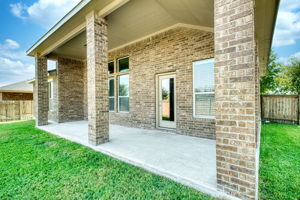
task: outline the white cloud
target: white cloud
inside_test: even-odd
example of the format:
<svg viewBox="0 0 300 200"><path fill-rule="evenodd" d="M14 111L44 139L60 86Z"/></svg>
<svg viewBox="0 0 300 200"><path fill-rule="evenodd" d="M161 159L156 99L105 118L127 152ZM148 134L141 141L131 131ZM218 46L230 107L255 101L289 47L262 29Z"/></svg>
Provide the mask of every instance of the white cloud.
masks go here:
<svg viewBox="0 0 300 200"><path fill-rule="evenodd" d="M27 7L23 4L21 3L15 3L17 4L12 4L10 5L11 9L11 11L13 14L14 15L20 18L24 19L23 16L24 13L23 13L26 8Z"/></svg>
<svg viewBox="0 0 300 200"><path fill-rule="evenodd" d="M15 41L10 39L6 39L4 43L0 43L0 85L3 85L29 79L33 77L34 75L34 59L27 57L25 52L19 49L20 45Z"/></svg>
<svg viewBox="0 0 300 200"><path fill-rule="evenodd" d="M278 15L275 33L274 37L274 41L273 45L276 47L292 45L296 44L296 40L300 38L300 10L299 12L300 6L300 1L298 0L282 0L281 3Z"/></svg>
<svg viewBox="0 0 300 200"><path fill-rule="evenodd" d="M292 57L299 58L300 60L300 52L296 52L298 53L294 53L293 55L286 57L281 57L280 56L279 61L285 64L287 64L290 58L294 58Z"/></svg>
<svg viewBox="0 0 300 200"><path fill-rule="evenodd" d="M295 10L300 8L300 1L298 0L281 0L280 9L284 11L290 11Z"/></svg>
<svg viewBox="0 0 300 200"><path fill-rule="evenodd" d="M300 52L298 52L294 54L293 53L292 57L300 58Z"/></svg>
<svg viewBox="0 0 300 200"><path fill-rule="evenodd" d="M9 49L16 49L20 47L20 44L19 46L18 42L15 41L10 39L8 39L6 40L7 46Z"/></svg>
<svg viewBox="0 0 300 200"><path fill-rule="evenodd" d="M21 46L18 44L19 43L15 41L10 39L6 39L4 44L0 44L0 50L3 49L17 49Z"/></svg>
<svg viewBox="0 0 300 200"><path fill-rule="evenodd" d="M48 29L52 26L68 12L77 4L81 1L79 0L38 0L38 1L29 6L21 3L12 4L10 5L12 14L21 19L30 21L36 24L38 24L47 29Z"/></svg>

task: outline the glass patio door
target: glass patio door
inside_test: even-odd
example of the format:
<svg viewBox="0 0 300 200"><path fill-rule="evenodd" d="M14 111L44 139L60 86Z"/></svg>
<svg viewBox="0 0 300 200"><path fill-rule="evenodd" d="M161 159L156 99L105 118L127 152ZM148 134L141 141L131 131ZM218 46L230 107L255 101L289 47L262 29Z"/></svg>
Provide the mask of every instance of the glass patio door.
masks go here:
<svg viewBox="0 0 300 200"><path fill-rule="evenodd" d="M175 93L175 75L166 75L162 76L159 76L158 89L158 117L159 127L166 128L176 128L176 116L175 112L176 106L175 107L176 102Z"/></svg>

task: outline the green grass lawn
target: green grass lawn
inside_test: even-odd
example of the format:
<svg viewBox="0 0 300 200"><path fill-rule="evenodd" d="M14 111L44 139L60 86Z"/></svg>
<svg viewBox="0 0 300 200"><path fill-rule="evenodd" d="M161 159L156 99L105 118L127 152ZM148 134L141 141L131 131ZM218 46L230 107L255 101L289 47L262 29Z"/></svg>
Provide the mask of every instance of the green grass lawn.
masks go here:
<svg viewBox="0 0 300 200"><path fill-rule="evenodd" d="M189 188L162 177L155 175L144 170L119 161L80 145L51 135L34 128L34 121L29 121L25 122L0 124L0 200L12 199L25 200L37 199L41 200L50 199L105 199L109 200L114 199L118 200L143 199L153 199L157 200L162 199L200 199L207 200L211 198Z"/></svg>
<svg viewBox="0 0 300 200"><path fill-rule="evenodd" d="M260 199L269 200L300 200L300 126L293 125L273 124L264 124L262 130L261 147L260 170Z"/></svg>
<svg viewBox="0 0 300 200"><path fill-rule="evenodd" d="M189 188L162 177L155 175L144 170L119 161L80 145L51 135L35 128L33 120L28 122L6 123L0 124L0 200L11 199L82 199L115 199L119 200L126 199L158 199L188 199L207 200L211 198ZM264 124L262 129L260 175L260 199L282 200L287 199L300 200L300 127L292 125L272 124Z"/></svg>

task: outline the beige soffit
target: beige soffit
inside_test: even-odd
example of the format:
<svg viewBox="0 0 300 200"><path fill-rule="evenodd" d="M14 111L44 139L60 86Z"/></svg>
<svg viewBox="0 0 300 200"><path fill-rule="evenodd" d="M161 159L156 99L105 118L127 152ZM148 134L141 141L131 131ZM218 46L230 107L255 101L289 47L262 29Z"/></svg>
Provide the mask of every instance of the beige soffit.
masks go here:
<svg viewBox="0 0 300 200"><path fill-rule="evenodd" d="M159 34L175 28L179 28L180 27L194 29L200 30L208 32L213 32L214 30L213 28L209 27L200 26L188 24L178 23L177 24L170 26L166 28L162 29L158 31L142 37L130 42L123 44L112 49L109 49L109 52L113 52L114 51L125 47L133 44L139 42L148 38L150 38Z"/></svg>
<svg viewBox="0 0 300 200"><path fill-rule="evenodd" d="M111 13L106 17L108 24L108 47L109 51L117 49L152 36L175 27L181 26L198 29L206 31L213 31L213 2L206 0L145 0L130 0L130 1ZM56 48L51 51L51 53L46 53L47 57L55 59L59 56L75 59L79 59L81 60L86 58L86 32L84 31L75 37ZM202 12L197 12L199 8Z"/></svg>
<svg viewBox="0 0 300 200"><path fill-rule="evenodd" d="M27 55L31 55L32 52L43 42L51 35L57 30L65 23L71 18L80 10L92 0L83 0L80 2L68 13L59 21L44 35L31 47L26 51Z"/></svg>
<svg viewBox="0 0 300 200"><path fill-rule="evenodd" d="M276 22L278 11L280 3L280 0L256 0L255 15L255 22L256 32L255 32L257 40L256 39L257 45L258 53L260 69L260 75L262 76L266 75L267 65L268 62L273 40L274 33Z"/></svg>
<svg viewBox="0 0 300 200"><path fill-rule="evenodd" d="M43 56L50 52L57 47L63 44L76 36L85 30L85 16L90 12L94 10L99 10L98 15L104 17L110 13L117 9L126 3L131 0L103 0L99 1L95 0L83 0L78 4L57 23L29 49L26 52L28 56L34 56L37 54ZM52 39L54 41L49 41Z"/></svg>

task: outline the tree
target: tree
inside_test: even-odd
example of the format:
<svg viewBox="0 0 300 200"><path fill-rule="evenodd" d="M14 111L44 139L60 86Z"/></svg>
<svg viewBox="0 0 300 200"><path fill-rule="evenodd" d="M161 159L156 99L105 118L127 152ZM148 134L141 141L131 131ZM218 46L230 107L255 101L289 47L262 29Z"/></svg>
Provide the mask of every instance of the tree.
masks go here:
<svg viewBox="0 0 300 200"><path fill-rule="evenodd" d="M260 88L261 94L273 93L277 93L276 92L279 87L279 84L278 77L281 71L281 63L278 61L277 56L274 51L271 51L267 68L267 72L266 76L262 77L260 81Z"/></svg>
<svg viewBox="0 0 300 200"><path fill-rule="evenodd" d="M286 93L289 94L293 94L300 95L300 58L298 58L292 57L294 58L290 58L288 62L283 68L283 72L280 77L278 77L281 87L281 91Z"/></svg>

